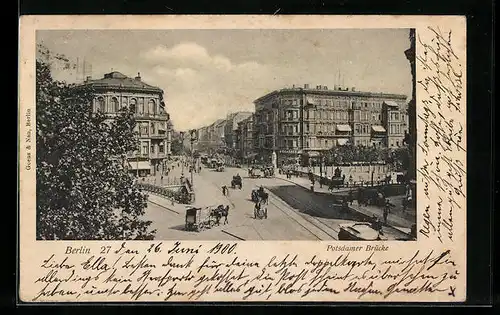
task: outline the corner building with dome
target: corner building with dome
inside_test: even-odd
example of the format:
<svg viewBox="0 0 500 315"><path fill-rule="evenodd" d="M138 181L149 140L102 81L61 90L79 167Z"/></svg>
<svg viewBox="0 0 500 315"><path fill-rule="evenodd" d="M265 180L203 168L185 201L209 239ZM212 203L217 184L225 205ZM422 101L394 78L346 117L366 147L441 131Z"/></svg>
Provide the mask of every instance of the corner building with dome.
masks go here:
<svg viewBox="0 0 500 315"><path fill-rule="evenodd" d="M93 87L96 95L93 104L93 112L100 111L111 117L118 115L121 108L128 107L135 113L136 125L135 130L138 136L139 145L136 151L128 153L126 166L130 172L138 176L154 175L163 173L167 160L171 153L171 140L172 126L169 115L166 110L162 89L143 82L139 73L135 78L131 78L119 72L115 71L106 74L100 79L93 80L88 76L84 84Z"/></svg>

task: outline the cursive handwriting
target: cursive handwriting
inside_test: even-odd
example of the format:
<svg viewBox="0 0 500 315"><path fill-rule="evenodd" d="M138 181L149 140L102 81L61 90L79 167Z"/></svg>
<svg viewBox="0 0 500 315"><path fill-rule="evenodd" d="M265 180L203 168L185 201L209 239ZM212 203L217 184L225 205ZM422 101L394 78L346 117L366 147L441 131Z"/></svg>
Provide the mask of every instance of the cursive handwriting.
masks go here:
<svg viewBox="0 0 500 315"><path fill-rule="evenodd" d="M197 254L187 253L180 255L173 251L164 258L147 243L143 248L136 246L132 249L119 245L104 256L86 255L52 254L47 258L41 258L40 265L42 273L32 281L37 290L31 300L55 301L67 299L78 301L94 300L98 298L121 301L167 301L176 300L187 301L206 300L214 297L258 301L302 298L315 300L340 295L350 296L354 299L386 299L395 295L424 293L457 295L457 281L460 275L456 266L451 250L422 252L418 250L408 255L401 255L394 259L386 259L387 252L360 250L355 245L349 250L336 252L326 251L309 255L296 252L257 257L251 254L244 255L240 243L238 254L210 253L200 247Z"/></svg>
<svg viewBox="0 0 500 315"><path fill-rule="evenodd" d="M423 188L423 195L426 199L418 199L424 203L418 233L426 238L434 238L440 243L455 240L455 213L464 207L466 199L465 183L466 171L464 166L466 157L465 136L466 117L463 111L464 79L462 60L456 48L451 30L445 31L438 27L429 27L419 34L416 61L419 74L417 85L421 92L418 97L417 128L420 136L417 140L417 148L424 157L421 164L417 166L417 173L419 177L419 183ZM425 286L418 290L430 291L432 287Z"/></svg>

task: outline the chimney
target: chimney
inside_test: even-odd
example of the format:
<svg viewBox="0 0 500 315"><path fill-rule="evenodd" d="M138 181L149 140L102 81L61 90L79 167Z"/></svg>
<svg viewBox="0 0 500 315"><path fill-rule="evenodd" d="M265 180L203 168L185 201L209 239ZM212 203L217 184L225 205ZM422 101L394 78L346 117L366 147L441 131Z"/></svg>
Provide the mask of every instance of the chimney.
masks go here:
<svg viewBox="0 0 500 315"><path fill-rule="evenodd" d="M304 84L304 89L309 89L309 84Z"/></svg>
<svg viewBox="0 0 500 315"><path fill-rule="evenodd" d="M138 74L135 78L136 80L141 81L140 71L139 73L138 71Z"/></svg>
<svg viewBox="0 0 500 315"><path fill-rule="evenodd" d="M85 81L89 81L93 78L91 76L87 76Z"/></svg>
<svg viewBox="0 0 500 315"><path fill-rule="evenodd" d="M355 87L353 87L352 86L351 91L356 91Z"/></svg>
<svg viewBox="0 0 500 315"><path fill-rule="evenodd" d="M295 84L294 85L293 83L292 88L295 89Z"/></svg>
<svg viewBox="0 0 500 315"><path fill-rule="evenodd" d="M339 86L335 84L334 86L334 90L338 90L339 88Z"/></svg>
<svg viewBox="0 0 500 315"><path fill-rule="evenodd" d="M328 87L327 86L323 86L324 91L325 90L328 90Z"/></svg>

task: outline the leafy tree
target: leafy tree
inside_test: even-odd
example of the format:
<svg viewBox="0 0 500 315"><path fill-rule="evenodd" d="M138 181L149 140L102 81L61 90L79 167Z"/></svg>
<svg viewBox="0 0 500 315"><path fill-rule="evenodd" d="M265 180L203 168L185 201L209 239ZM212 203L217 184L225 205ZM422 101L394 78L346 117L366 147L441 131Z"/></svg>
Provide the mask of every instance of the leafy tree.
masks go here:
<svg viewBox="0 0 500 315"><path fill-rule="evenodd" d="M171 151L172 155L176 156L177 155L181 155L185 153L185 149L183 144L181 140L179 139L172 139L171 146Z"/></svg>
<svg viewBox="0 0 500 315"><path fill-rule="evenodd" d="M153 239L155 232L148 229L152 221L145 221L141 219L145 212L147 196L136 187L133 179L124 167L126 153L134 150L137 146L134 131L135 121L132 113L125 109L114 119L108 119L103 113L92 113L92 102L95 93L88 87L71 85L53 80L50 69L50 63L37 56L36 69L36 77L37 179L37 239L63 239L68 240L81 239L90 240Z"/></svg>

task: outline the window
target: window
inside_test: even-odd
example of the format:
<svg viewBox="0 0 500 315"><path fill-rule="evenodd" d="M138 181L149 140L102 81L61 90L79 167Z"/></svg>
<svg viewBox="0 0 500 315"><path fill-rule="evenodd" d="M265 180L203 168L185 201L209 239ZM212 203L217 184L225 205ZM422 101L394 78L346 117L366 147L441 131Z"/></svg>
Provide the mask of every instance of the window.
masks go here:
<svg viewBox="0 0 500 315"><path fill-rule="evenodd" d="M140 135L148 135L148 125L146 124L142 124L140 128Z"/></svg>
<svg viewBox="0 0 500 315"><path fill-rule="evenodd" d="M130 111L135 113L137 112L136 103L136 99L133 99L133 97L130 101L130 106L129 104L130 110Z"/></svg>
<svg viewBox="0 0 500 315"><path fill-rule="evenodd" d="M151 143L150 149L151 151L150 152L154 154L155 152L155 146L152 144Z"/></svg>
<svg viewBox="0 0 500 315"><path fill-rule="evenodd" d="M308 139L305 143L305 147L308 148L309 148L309 143Z"/></svg>
<svg viewBox="0 0 500 315"><path fill-rule="evenodd" d="M103 113L105 112L105 101L103 97L99 97L97 100L97 110Z"/></svg>
<svg viewBox="0 0 500 315"><path fill-rule="evenodd" d="M396 141L396 146L400 147L399 146L399 141Z"/></svg>
<svg viewBox="0 0 500 315"><path fill-rule="evenodd" d="M160 142L159 147L159 153L164 153L164 144L165 146L164 142Z"/></svg>
<svg viewBox="0 0 500 315"><path fill-rule="evenodd" d="M149 113L152 114L156 114L156 104L154 100L152 98L149 102Z"/></svg>
<svg viewBox="0 0 500 315"><path fill-rule="evenodd" d="M144 103L143 99L139 99L139 109L138 113L139 115L144 114L145 110L144 109Z"/></svg>
<svg viewBox="0 0 500 315"><path fill-rule="evenodd" d="M111 110L109 111L116 113L120 111L119 104L119 103L116 97L113 97L111 100Z"/></svg>
<svg viewBox="0 0 500 315"><path fill-rule="evenodd" d="M151 123L150 127L151 125L150 129L151 127L150 131L151 129L151 134L155 134L155 127L154 123Z"/></svg>
<svg viewBox="0 0 500 315"><path fill-rule="evenodd" d="M147 142L145 143L143 143L141 148L141 152L143 155L147 155L149 153L148 151L148 147L149 147Z"/></svg>
<svg viewBox="0 0 500 315"><path fill-rule="evenodd" d="M122 100L122 108L127 108L128 106L128 99L127 97L123 97Z"/></svg>

